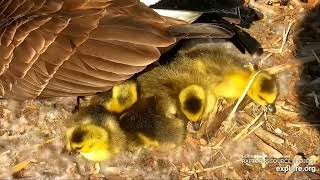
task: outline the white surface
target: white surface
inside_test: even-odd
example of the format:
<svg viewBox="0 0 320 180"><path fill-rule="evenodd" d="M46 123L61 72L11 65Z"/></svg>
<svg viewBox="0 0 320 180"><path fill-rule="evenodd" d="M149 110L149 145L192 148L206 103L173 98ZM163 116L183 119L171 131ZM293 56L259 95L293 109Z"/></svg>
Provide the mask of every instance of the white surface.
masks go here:
<svg viewBox="0 0 320 180"><path fill-rule="evenodd" d="M158 9L154 9L157 13L163 16L165 16L175 18L186 21L190 23L196 20L202 13L200 12L191 11L175 10ZM162 0L140 0L140 1L148 6L153 5Z"/></svg>
<svg viewBox="0 0 320 180"><path fill-rule="evenodd" d="M148 6L155 4L161 0L140 0L140 2L142 2Z"/></svg>
<svg viewBox="0 0 320 180"><path fill-rule="evenodd" d="M165 16L175 18L186 21L190 23L194 21L199 17L200 17L202 13L201 12L189 11L184 11L172 10L158 9L154 9L157 13L163 16Z"/></svg>

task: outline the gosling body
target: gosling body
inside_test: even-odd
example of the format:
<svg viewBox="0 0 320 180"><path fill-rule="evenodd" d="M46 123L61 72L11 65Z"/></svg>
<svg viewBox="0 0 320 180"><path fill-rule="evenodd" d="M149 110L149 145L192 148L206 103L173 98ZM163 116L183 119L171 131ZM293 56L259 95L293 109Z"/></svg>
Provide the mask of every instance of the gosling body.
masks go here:
<svg viewBox="0 0 320 180"><path fill-rule="evenodd" d="M152 71L146 73L140 77L141 94L148 96L150 95L159 93L165 96L177 92L187 84L191 83L198 84L209 92L213 96L234 99L239 98L242 94L251 78L258 72L256 69L243 67L246 61L247 60L232 53L226 52L226 50L221 48L211 48L197 47L195 48L191 48L179 54L177 58L169 64L163 67L156 68ZM256 77L248 93L248 95L252 100L261 105L268 105L273 104L276 99L278 94L278 90L275 77L267 72L261 71Z"/></svg>
<svg viewBox="0 0 320 180"><path fill-rule="evenodd" d="M140 94L141 89L137 81L130 80L116 86L110 91L98 94L91 99L91 104L97 104L104 107L106 111L110 112L117 117L120 129L123 131L126 136L128 149L133 150L143 147L148 148L153 148L153 147L164 150L172 149L183 143L185 135L186 123L184 120L175 117L176 110L175 103L170 99L165 99L161 96L153 96L147 97Z"/></svg>
<svg viewBox="0 0 320 180"><path fill-rule="evenodd" d="M90 99L90 104L95 104L104 106L107 111L117 114L121 114L122 113L128 109L137 102L139 94L138 87L137 83L133 80L129 80L115 86L109 91L99 93L94 96Z"/></svg>
<svg viewBox="0 0 320 180"><path fill-rule="evenodd" d="M91 102L98 102L104 107L106 111L116 113L118 121L119 127L126 137L129 148L144 147L157 147L167 149L171 149L178 146L183 143L186 132L187 121L196 122L207 119L210 112L214 111L216 107L217 97L236 99L240 97L250 80L258 70L244 67L245 60L231 53L226 52L220 48L194 48L181 53L174 61L167 65L157 67L137 77L136 82L130 81L116 86L108 93ZM251 87L248 92L248 95L252 100L261 105L268 105L273 104L276 99L278 92L275 77L265 71L261 71L256 77Z"/></svg>
<svg viewBox="0 0 320 180"><path fill-rule="evenodd" d="M128 140L129 149L133 150L141 147L148 148L156 148L164 151L173 149L182 144L185 138L186 128L186 123L184 120L177 118L169 113L165 107L171 106L169 101L165 104L158 104L159 100L158 97L153 96L151 97L139 99L139 102L135 105L128 111L120 116L119 120L119 124L122 130L126 133Z"/></svg>
<svg viewBox="0 0 320 180"><path fill-rule="evenodd" d="M191 68L195 68L205 76L209 76L211 80L215 85L214 93L219 97L234 99L238 99L242 94L248 84L250 80L259 71L253 68L245 67L246 59L240 57L234 54L235 53L226 52L225 49L219 48L192 48L179 56L176 62L176 66L179 66L186 69ZM273 104L276 99L278 95L278 90L275 76L265 71L260 71L255 78L252 85L247 94L252 100L261 105L268 105Z"/></svg>
<svg viewBox="0 0 320 180"><path fill-rule="evenodd" d="M206 100L206 93L203 87L191 83L178 89L176 96L172 97L165 96L164 94L154 94L151 96L146 96L141 94L140 80L135 81L127 81L114 87L111 91L96 95L91 100L91 104L98 104L104 107L109 113L111 110L118 120L119 126L126 136L129 149L136 149L142 147L148 148L153 147L164 150L172 149L182 144L185 138L187 120L194 121L199 120L204 111ZM121 111L112 111L113 109L121 109Z"/></svg>
<svg viewBox="0 0 320 180"><path fill-rule="evenodd" d="M69 119L72 123L72 127L68 128L66 135L67 139L67 149L78 152L84 157L89 160L94 161L101 161L110 159L118 154L126 148L126 138L124 133L119 126L116 116L107 111L103 106L99 105L90 105L86 107L83 107Z"/></svg>

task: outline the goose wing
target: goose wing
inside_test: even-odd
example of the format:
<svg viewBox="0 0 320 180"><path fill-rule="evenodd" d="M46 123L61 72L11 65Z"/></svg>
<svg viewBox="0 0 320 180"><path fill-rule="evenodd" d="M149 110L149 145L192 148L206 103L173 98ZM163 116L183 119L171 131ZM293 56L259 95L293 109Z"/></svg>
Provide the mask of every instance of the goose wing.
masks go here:
<svg viewBox="0 0 320 180"><path fill-rule="evenodd" d="M168 25L179 22L166 20L145 5L136 0L2 0L0 4L0 96L22 100L40 97L72 96L93 94L96 92L108 90L114 85L130 77L135 73L143 70L145 66L157 60L160 55L158 48L168 46L174 43L175 39L165 29Z"/></svg>

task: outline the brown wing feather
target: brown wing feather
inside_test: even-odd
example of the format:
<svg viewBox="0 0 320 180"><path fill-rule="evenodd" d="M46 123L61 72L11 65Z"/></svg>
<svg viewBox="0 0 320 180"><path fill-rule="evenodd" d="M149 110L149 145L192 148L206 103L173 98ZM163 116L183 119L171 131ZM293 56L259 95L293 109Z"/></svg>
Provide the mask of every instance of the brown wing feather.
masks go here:
<svg viewBox="0 0 320 180"><path fill-rule="evenodd" d="M133 74L142 70L149 64L157 60L160 55L158 47L164 47L174 43L175 39L164 29L170 25L183 22L168 21L137 0L2 0L0 6L0 96L21 100L45 97L87 95L106 90L126 79L130 78Z"/></svg>

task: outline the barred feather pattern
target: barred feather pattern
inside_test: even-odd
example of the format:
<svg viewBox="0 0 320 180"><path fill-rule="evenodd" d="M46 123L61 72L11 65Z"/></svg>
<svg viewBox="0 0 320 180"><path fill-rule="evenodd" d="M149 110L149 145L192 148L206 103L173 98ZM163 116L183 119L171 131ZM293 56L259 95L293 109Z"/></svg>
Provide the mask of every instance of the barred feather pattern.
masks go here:
<svg viewBox="0 0 320 180"><path fill-rule="evenodd" d="M0 96L20 100L49 97L88 95L107 90L113 86L129 78L134 74L142 70L149 64L157 60L160 55L158 47L165 47L175 43L175 38L164 30L173 23L162 17L137 0L0 0Z"/></svg>

